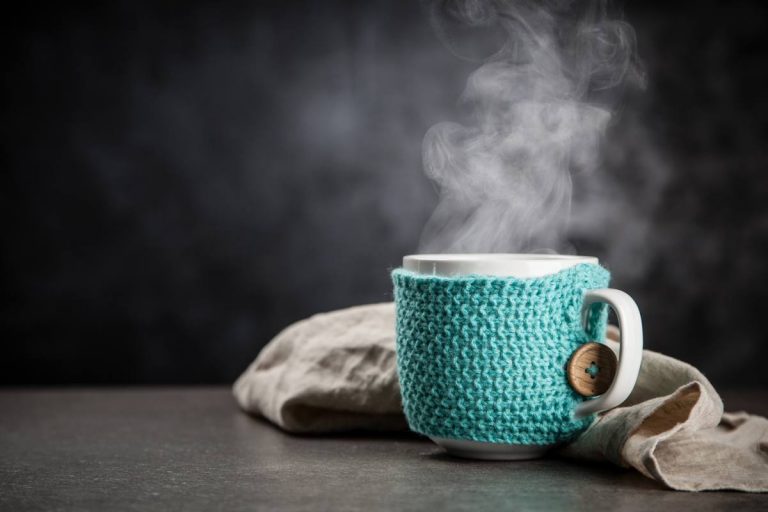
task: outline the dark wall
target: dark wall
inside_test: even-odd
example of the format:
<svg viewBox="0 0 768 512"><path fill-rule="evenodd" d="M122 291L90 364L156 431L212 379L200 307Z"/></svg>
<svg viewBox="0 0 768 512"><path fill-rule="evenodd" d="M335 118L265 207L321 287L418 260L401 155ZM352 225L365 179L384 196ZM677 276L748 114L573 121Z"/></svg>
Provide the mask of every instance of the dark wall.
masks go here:
<svg viewBox="0 0 768 512"><path fill-rule="evenodd" d="M456 117L456 102L475 63L457 59L437 40L417 2L133 2L98 5L63 3L5 15L8 56L4 66L2 139L4 162L0 192L2 251L1 384L198 383L231 381L281 327L315 312L391 298L388 270L417 248L420 232L437 199L421 168L421 139L431 124ZM643 312L648 347L695 363L720 386L768 385L768 341L761 317L768 304L768 152L768 9L759 2L659 4L636 2L625 7L625 17L635 26L649 81L646 92L627 97L607 137L606 170L627 207L572 241L576 251L598 255L614 273L614 284L635 296Z"/></svg>

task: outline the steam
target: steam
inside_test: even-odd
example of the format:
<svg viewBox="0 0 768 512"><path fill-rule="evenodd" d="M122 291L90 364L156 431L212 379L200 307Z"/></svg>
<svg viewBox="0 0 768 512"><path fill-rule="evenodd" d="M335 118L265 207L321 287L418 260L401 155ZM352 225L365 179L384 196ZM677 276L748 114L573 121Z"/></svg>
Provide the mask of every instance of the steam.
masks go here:
<svg viewBox="0 0 768 512"><path fill-rule="evenodd" d="M643 77L636 60L634 30L625 22L609 18L605 3L476 0L472 1L439 1L429 4L431 20L439 35L457 55L467 58L460 46L459 30L476 29L497 39L497 48L469 78L459 102L465 115L463 122L443 122L432 127L424 137L423 156L425 171L437 188L441 199L423 231L420 250L424 252L493 252L562 251L568 248L567 238L571 208L573 177L593 172L601 163L601 143L617 99L627 86L643 86Z"/></svg>

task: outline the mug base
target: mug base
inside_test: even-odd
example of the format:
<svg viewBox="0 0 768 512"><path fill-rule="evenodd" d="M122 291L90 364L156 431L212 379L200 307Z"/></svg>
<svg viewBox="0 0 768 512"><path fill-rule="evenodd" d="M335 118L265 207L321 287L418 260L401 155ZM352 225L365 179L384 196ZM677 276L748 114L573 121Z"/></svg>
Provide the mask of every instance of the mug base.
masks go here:
<svg viewBox="0 0 768 512"><path fill-rule="evenodd" d="M462 458L486 460L526 460L539 458L545 455L545 453L555 445L521 445L497 443L483 442L435 437L430 437L431 440L444 449L448 454Z"/></svg>

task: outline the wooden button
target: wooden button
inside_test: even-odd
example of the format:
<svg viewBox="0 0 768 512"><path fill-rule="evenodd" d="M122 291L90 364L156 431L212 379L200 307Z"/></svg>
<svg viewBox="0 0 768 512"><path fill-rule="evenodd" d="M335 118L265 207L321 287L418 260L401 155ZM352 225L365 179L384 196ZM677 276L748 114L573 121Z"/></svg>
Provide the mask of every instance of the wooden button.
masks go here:
<svg viewBox="0 0 768 512"><path fill-rule="evenodd" d="M615 376L617 365L617 360L613 351L606 345L594 342L589 342L578 348L572 355L566 367L568 381L572 388L582 396L589 397L603 394L608 390Z"/></svg>

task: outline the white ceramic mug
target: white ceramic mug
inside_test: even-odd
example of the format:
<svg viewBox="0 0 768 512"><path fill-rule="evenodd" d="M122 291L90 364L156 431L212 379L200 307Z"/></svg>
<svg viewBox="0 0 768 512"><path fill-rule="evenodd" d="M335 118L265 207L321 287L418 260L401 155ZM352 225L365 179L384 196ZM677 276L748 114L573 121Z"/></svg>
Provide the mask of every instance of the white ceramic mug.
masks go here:
<svg viewBox="0 0 768 512"><path fill-rule="evenodd" d="M546 276L583 263L598 264L598 258L582 256L524 254L426 254L405 256L403 260L403 269L420 274L450 277L468 275L480 275L504 277L529 278ZM616 373L612 383L606 392L595 398L581 402L572 413L576 418L617 407L629 396L636 382L642 358L643 339L640 313L633 299L624 292L616 289L603 288L585 291L583 314L592 303L607 303L616 313L621 334L621 340ZM540 457L552 446L530 445L513 445L432 437L434 441L450 453L465 457L487 459L524 459Z"/></svg>

